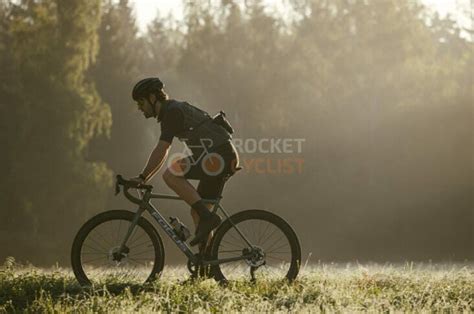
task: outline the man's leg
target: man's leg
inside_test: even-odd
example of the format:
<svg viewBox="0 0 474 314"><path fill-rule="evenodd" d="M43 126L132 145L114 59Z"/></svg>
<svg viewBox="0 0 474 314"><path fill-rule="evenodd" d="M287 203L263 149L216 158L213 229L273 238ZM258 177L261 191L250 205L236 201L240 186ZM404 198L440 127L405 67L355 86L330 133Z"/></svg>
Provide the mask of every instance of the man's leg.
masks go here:
<svg viewBox="0 0 474 314"><path fill-rule="evenodd" d="M197 187L197 191L200 196L205 199L215 199L221 196L221 193L226 180L220 177L206 177L200 181ZM201 242L203 245L201 251L204 251L210 243L213 237L214 231L211 231L206 241ZM206 204L209 210L213 209L214 205L215 204L207 203Z"/></svg>
<svg viewBox="0 0 474 314"><path fill-rule="evenodd" d="M191 206L191 214L196 228L199 223L200 216L198 212L193 206L202 199L197 191L189 182L186 178L179 176L174 175L168 168L163 174L163 178L166 184L184 200L187 204ZM210 209L213 204L204 204L205 208Z"/></svg>
<svg viewBox="0 0 474 314"><path fill-rule="evenodd" d="M214 229L220 222L220 218L216 215L211 213L209 209L212 207L212 204L207 204L203 202L201 197L194 187L183 177L174 175L168 168L163 175L163 178L166 184L191 206L191 214L196 227L197 232L196 237L200 238L209 228ZM199 223L202 218L206 219L204 229L200 233L198 229ZM191 241L192 246L196 244L196 238Z"/></svg>
<svg viewBox="0 0 474 314"><path fill-rule="evenodd" d="M190 205L192 205L198 201L202 199L196 190L189 182L186 178L179 176L174 175L168 168L163 174L163 178L168 187L169 187L179 195L184 201Z"/></svg>
<svg viewBox="0 0 474 314"><path fill-rule="evenodd" d="M199 250L200 252L204 252L209 244L213 236L214 231L211 231L206 242L202 242L200 245ZM199 223L199 216L196 210L191 207L191 216L192 216L195 227L196 229ZM209 211L212 207L212 204L207 203L206 205L209 209Z"/></svg>

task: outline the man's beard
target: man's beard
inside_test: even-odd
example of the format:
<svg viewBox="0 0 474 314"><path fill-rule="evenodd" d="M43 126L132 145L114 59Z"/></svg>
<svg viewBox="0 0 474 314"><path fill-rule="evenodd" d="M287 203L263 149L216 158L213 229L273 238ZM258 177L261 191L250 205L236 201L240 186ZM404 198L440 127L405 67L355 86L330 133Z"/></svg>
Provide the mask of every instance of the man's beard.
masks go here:
<svg viewBox="0 0 474 314"><path fill-rule="evenodd" d="M144 112L144 115L146 119L153 117L153 114Z"/></svg>

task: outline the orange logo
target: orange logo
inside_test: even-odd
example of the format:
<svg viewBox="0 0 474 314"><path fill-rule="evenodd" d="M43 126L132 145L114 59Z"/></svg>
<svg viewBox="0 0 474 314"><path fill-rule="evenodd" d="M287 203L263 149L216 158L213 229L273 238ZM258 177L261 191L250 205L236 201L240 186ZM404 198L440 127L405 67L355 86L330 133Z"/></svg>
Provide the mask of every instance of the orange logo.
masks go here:
<svg viewBox="0 0 474 314"><path fill-rule="evenodd" d="M216 153L210 153L205 156L204 156L201 164L203 171L207 174L211 176L215 176L223 172L224 166L224 162L223 157Z"/></svg>
<svg viewBox="0 0 474 314"><path fill-rule="evenodd" d="M191 167L191 165L190 161L185 154L175 154L173 157L168 160L168 168L170 172L177 176L183 176L187 173L188 173Z"/></svg>

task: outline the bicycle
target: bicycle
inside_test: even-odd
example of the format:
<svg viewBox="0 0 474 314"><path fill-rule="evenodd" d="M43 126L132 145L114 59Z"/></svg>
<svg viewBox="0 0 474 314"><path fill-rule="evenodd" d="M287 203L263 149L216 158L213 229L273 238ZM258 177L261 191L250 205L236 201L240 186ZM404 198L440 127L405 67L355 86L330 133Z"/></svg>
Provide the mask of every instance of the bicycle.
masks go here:
<svg viewBox="0 0 474 314"><path fill-rule="evenodd" d="M164 231L188 258L187 266L192 275L196 275L200 269L207 269L210 276L222 283L232 280L249 279L254 282L265 278L293 280L297 277L301 262L301 248L296 234L288 223L280 217L268 211L255 209L241 211L230 216L220 204L222 197L222 188L217 199L206 199L205 202L213 204L212 212L220 210L226 219L218 226L206 251L194 254L185 241L189 236L184 225L180 228L173 227L149 201L153 199L182 200L179 196L163 194L152 194L152 185L146 185L123 179L119 174L116 179L115 192L120 194L121 186L125 197L133 203L138 205L137 211L113 210L101 213L88 220L79 230L72 245L71 256L72 269L78 282L83 286L105 283L121 278L140 283L149 283L159 278L163 270L165 253L161 237L155 228L142 214L147 210ZM135 197L128 191L132 189L137 189L139 197Z"/></svg>

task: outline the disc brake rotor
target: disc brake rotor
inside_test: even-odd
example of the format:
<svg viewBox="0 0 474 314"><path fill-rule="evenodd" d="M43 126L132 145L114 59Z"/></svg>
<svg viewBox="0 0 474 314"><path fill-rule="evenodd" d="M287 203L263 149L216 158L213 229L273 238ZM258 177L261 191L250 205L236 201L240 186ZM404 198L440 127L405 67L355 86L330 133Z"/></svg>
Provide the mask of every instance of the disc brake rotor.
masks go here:
<svg viewBox="0 0 474 314"><path fill-rule="evenodd" d="M128 261L128 255L129 251L130 251L128 247L125 247L121 252L120 247L114 247L109 250L108 258L111 263L114 263L118 265L118 264L125 263Z"/></svg>
<svg viewBox="0 0 474 314"><path fill-rule="evenodd" d="M245 248L242 250L242 254L245 255L251 254L253 255L249 258L245 260L248 265L252 267L259 267L265 264L265 254L262 248L261 248L257 246L253 246L252 248Z"/></svg>

